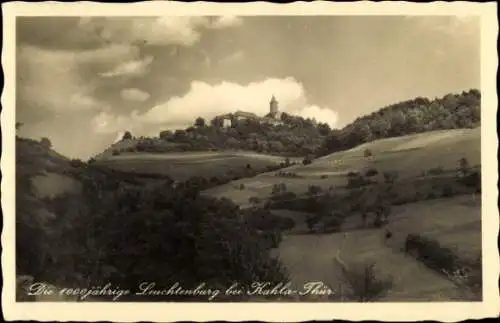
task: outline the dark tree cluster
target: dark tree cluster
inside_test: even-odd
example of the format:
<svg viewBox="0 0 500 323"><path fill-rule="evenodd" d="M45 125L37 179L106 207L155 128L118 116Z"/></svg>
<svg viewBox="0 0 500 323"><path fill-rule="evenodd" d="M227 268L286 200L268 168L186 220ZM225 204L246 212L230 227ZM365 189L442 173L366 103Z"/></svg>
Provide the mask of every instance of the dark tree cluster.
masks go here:
<svg viewBox="0 0 500 323"><path fill-rule="evenodd" d="M109 282L134 290L141 281L154 281L159 285L168 286L180 280L188 288L204 282L213 287L228 288L235 280L245 284L257 281L283 282L287 280L286 274L280 263L269 255L270 237L279 243L281 232L293 224L276 221L277 231L272 231L265 227L267 235L260 234L256 228L262 225L254 222L250 225L244 221L245 217L239 207L229 200L201 196L198 192L207 180L198 177L179 184L165 178L157 182L139 183L123 178L121 173L109 171L84 162L60 159L56 170L66 167L64 174L78 179L82 186L81 194L45 199L38 198L30 180L34 176L43 176L47 159L51 157L49 149L35 141L26 141L18 145L17 153L16 220L16 270L18 275L31 275L37 281L76 287L94 286ZM159 296L151 300L166 300ZM168 300L184 300L174 298Z"/></svg>

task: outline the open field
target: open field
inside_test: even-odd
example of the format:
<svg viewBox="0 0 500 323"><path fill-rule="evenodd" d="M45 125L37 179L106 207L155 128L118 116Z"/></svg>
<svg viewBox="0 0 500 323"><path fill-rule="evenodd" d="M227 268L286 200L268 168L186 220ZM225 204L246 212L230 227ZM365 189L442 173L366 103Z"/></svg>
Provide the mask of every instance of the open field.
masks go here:
<svg viewBox="0 0 500 323"><path fill-rule="evenodd" d="M374 262L381 276L392 276L394 280L394 287L384 299L386 301L421 301L458 299L462 296L452 282L401 251L406 237L408 233L421 232L439 241L442 246L450 248L464 257L473 259L480 254L481 246L481 218L480 205L474 202L470 196L461 196L452 199L428 201L395 207L390 227L394 235L391 242L385 243L383 237L384 229L364 229L348 231L347 238L340 256L347 266L362 262ZM323 281L335 289L340 282L341 276L338 265L334 262L334 258L344 238L344 233L336 233L321 235L313 234L287 235L276 252L291 273L293 284L299 286L308 281ZM301 215L297 212L282 214L298 219Z"/></svg>
<svg viewBox="0 0 500 323"><path fill-rule="evenodd" d="M335 191L347 185L347 172L356 171L363 173L370 168L376 168L380 174L386 171L397 171L401 179L412 179L433 168L441 167L445 170L452 170L457 168L459 159L465 157L471 165L480 164L480 128L473 129L461 129L445 131L438 131L374 141L349 150L336 153L316 159L309 165L294 165L281 171L297 173L297 178L274 176L276 172L261 174L252 178L246 178L210 189L205 191L206 194L219 197L227 197L243 207L249 205L248 198L254 196L264 199L271 194L273 184L285 183L288 191L300 194L307 192L309 185L319 186L326 190L333 186ZM364 156L364 149L370 149L374 155L368 158ZM249 190L235 190L234 188L242 183Z"/></svg>
<svg viewBox="0 0 500 323"><path fill-rule="evenodd" d="M203 176L209 178L213 176L217 176L224 175L232 171L239 171L245 169L248 163L255 170L263 170L267 167L277 165L284 162L285 158L276 156L260 154L251 152L186 152L182 153L124 153L120 155L98 160L96 164L127 172L146 174L158 174L171 176L174 180L185 180L193 176Z"/></svg>

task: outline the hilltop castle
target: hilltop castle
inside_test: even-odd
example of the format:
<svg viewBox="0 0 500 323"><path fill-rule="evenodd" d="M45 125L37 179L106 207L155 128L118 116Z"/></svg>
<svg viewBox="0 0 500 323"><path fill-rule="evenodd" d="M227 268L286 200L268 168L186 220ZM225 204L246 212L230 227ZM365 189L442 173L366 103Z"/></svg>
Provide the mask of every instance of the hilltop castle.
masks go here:
<svg viewBox="0 0 500 323"><path fill-rule="evenodd" d="M262 124L268 124L277 125L282 124L281 117L282 113L279 111L278 102L273 94L270 101L269 106L269 113L264 116L265 117L260 117L253 113L241 111L239 110L234 113L229 113L224 115L220 115L219 118L222 119L222 124L224 128L235 126L238 121L245 120L253 120L258 122Z"/></svg>

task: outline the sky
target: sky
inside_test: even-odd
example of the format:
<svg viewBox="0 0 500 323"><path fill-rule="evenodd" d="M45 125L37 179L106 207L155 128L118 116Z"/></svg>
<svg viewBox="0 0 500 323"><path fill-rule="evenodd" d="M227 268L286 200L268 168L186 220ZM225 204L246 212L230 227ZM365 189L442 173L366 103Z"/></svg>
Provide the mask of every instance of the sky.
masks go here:
<svg viewBox="0 0 500 323"><path fill-rule="evenodd" d="M156 136L161 130L187 128L200 116L208 120L219 114L241 110L263 115L268 113L270 96L275 95L282 111L328 123L332 128L340 128L360 117L390 104L417 97L433 98L474 88L480 88L480 46L479 19L474 17L436 16L167 16L159 17L18 17L16 30L16 119L24 124L19 135L35 138L48 137L57 151L69 157L86 159L101 152L126 130L137 136Z"/></svg>

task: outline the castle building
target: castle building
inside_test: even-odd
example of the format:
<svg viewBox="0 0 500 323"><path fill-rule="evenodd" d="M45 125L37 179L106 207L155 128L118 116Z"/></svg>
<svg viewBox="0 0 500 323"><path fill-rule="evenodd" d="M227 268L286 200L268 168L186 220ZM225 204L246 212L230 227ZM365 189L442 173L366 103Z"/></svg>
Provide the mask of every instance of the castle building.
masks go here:
<svg viewBox="0 0 500 323"><path fill-rule="evenodd" d="M260 117L252 113L238 110L234 113L229 113L218 117L222 119L222 125L226 128L231 127L236 125L238 121L245 120L252 120L257 121L262 124L268 124L277 125L282 124L281 117L281 112L279 111L278 102L273 94L270 101L269 106L269 113L264 116L265 117Z"/></svg>

